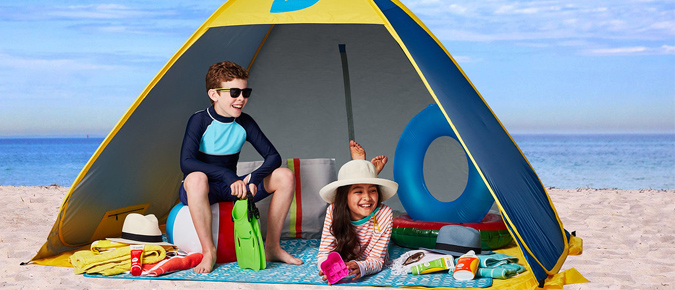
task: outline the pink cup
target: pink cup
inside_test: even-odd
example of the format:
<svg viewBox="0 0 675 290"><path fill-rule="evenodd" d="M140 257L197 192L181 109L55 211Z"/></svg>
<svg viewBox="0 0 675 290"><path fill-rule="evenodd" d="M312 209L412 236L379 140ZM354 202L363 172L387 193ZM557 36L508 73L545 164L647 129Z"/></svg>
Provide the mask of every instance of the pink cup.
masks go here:
<svg viewBox="0 0 675 290"><path fill-rule="evenodd" d="M337 252L331 252L325 261L321 263L321 269L324 274L327 278L328 283L334 284L349 274L349 270L341 257Z"/></svg>

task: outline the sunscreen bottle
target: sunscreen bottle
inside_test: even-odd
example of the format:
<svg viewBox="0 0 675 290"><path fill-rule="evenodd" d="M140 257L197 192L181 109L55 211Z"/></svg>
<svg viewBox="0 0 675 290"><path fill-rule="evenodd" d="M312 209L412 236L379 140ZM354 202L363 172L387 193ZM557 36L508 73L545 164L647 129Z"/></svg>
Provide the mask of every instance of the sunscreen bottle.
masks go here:
<svg viewBox="0 0 675 290"><path fill-rule="evenodd" d="M474 277L478 268L479 260L474 251L471 250L459 258L456 266L453 273L453 277L457 280L470 280L474 279Z"/></svg>
<svg viewBox="0 0 675 290"><path fill-rule="evenodd" d="M130 245L131 265L130 271L133 276L140 276L142 272L142 262L144 247L144 245Z"/></svg>
<svg viewBox="0 0 675 290"><path fill-rule="evenodd" d="M453 260L452 256L447 256L449 257L444 257L427 262L417 265L411 267L411 271L413 275L417 275L440 271L445 270L452 268Z"/></svg>

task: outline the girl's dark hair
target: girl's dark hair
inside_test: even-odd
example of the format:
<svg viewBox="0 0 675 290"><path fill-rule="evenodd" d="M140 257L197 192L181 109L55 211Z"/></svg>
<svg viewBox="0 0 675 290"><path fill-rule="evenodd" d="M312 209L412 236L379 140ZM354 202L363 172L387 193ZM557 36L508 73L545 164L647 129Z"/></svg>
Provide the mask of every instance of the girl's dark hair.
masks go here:
<svg viewBox="0 0 675 290"><path fill-rule="evenodd" d="M333 220L331 228L331 232L336 239L336 247L335 252L339 253L343 260L348 261L357 259L359 254L358 250L359 246L359 242L358 237L351 223L351 217L348 202L348 195L351 185L346 185L338 188L333 206ZM378 194L377 208L381 205L382 197L380 186L377 186Z"/></svg>

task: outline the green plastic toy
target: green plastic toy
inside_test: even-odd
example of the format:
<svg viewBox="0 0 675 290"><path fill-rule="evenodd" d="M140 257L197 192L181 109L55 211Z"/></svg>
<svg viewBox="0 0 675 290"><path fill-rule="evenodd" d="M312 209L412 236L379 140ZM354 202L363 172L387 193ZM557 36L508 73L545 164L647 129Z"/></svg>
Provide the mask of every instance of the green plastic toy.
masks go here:
<svg viewBox="0 0 675 290"><path fill-rule="evenodd" d="M247 269L260 270L266 268L266 261L264 249L264 245L258 220L260 215L258 210L254 203L252 194L248 191L246 199L236 201L232 211L232 218L234 222L234 228L235 250L238 264L241 269Z"/></svg>

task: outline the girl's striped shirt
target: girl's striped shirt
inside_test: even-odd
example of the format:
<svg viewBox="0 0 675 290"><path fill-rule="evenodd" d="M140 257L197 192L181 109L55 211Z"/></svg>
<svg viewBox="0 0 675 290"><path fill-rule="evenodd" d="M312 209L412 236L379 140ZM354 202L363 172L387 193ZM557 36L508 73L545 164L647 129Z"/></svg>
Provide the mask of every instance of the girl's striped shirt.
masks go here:
<svg viewBox="0 0 675 290"><path fill-rule="evenodd" d="M390 240L392 229L393 216L391 208L382 204L380 210L368 221L360 225L352 225L354 228L358 237L360 246L358 251L359 255L355 262L360 266L361 277L379 272L388 258L388 247ZM333 220L333 203L327 209L317 261L319 268L322 262L326 260L329 253L335 250L336 246L336 239L331 232L331 228Z"/></svg>

